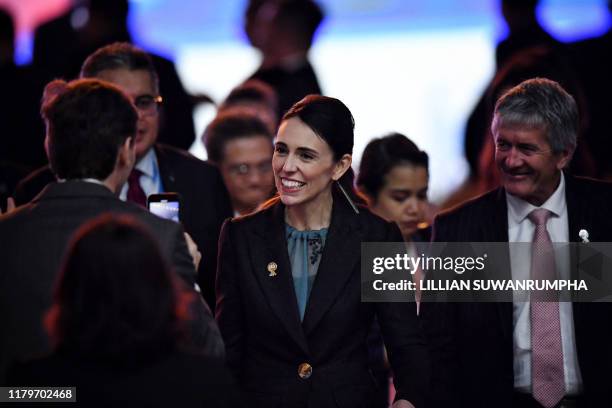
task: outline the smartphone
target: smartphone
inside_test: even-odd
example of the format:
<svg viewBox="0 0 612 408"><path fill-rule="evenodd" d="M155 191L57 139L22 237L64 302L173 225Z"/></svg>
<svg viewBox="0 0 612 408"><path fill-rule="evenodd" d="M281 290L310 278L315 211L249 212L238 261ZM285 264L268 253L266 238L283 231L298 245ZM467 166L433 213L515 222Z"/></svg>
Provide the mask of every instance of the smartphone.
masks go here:
<svg viewBox="0 0 612 408"><path fill-rule="evenodd" d="M178 193L171 192L167 193L152 194L147 197L147 206L150 212L160 217L172 220L176 222L180 222L180 196Z"/></svg>

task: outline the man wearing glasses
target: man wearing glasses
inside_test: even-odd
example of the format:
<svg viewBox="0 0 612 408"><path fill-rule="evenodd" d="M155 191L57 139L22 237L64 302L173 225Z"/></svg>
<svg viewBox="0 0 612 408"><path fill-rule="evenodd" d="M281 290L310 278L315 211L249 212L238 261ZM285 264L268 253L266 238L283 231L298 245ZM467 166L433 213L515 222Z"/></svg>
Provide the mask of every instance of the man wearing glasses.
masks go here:
<svg viewBox="0 0 612 408"><path fill-rule="evenodd" d="M138 111L137 133L135 139L136 163L127 181L120 190L119 197L145 207L148 195L166 192L178 192L181 197L180 217L186 232L190 234L202 253L198 281L205 299L212 308L214 304L214 280L216 265L217 242L220 228L224 219L232 215L230 202L220 174L215 167L192 156L188 152L168 146L156 143L159 129L162 98L159 94L158 77L149 55L142 50L128 43L114 43L97 50L85 60L80 73L81 78L95 78L104 80L119 86L131 99ZM27 202L42 189L46 183L53 180L49 168L37 172L20 183L16 196L17 204Z"/></svg>
<svg viewBox="0 0 612 408"><path fill-rule="evenodd" d="M245 108L230 108L220 113L207 127L202 138L207 151L209 160L215 163L219 168L229 193L235 216L245 215L256 210L258 206L270 198L274 188L274 182L271 161L273 152L272 137L268 126L252 111Z"/></svg>

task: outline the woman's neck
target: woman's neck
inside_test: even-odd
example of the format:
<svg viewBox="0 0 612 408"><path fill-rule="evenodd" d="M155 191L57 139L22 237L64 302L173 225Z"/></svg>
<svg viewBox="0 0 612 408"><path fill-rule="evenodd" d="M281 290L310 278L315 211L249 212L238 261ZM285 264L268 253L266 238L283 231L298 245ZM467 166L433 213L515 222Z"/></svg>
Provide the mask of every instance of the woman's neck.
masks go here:
<svg viewBox="0 0 612 408"><path fill-rule="evenodd" d="M285 221L291 226L298 230L318 230L329 227L331 221L331 217L333 201L331 190L329 192L313 201L286 207L285 216Z"/></svg>

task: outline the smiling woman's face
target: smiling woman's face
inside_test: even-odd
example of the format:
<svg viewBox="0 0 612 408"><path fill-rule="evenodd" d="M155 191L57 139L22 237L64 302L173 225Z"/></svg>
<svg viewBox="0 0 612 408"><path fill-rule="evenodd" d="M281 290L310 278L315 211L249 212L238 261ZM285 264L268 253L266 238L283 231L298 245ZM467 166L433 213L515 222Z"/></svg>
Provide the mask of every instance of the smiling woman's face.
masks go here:
<svg viewBox="0 0 612 408"><path fill-rule="evenodd" d="M289 206L313 203L326 197L331 193L331 183L341 175L341 166L333 161L333 152L327 143L297 117L293 117L281 123L275 142L275 147L272 162L276 186L283 204Z"/></svg>

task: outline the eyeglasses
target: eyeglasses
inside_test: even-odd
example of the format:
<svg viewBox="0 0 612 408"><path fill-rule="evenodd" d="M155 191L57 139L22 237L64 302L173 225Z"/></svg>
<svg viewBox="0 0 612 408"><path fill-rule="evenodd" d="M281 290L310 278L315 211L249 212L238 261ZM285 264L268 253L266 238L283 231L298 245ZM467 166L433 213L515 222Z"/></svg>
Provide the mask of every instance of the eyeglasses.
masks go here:
<svg viewBox="0 0 612 408"><path fill-rule="evenodd" d="M144 114L152 115L157 113L160 105L162 104L163 100L162 96L145 95L141 95L136 97L133 102L137 109Z"/></svg>
<svg viewBox="0 0 612 408"><path fill-rule="evenodd" d="M251 174L252 171L257 171L260 175L269 173L272 169L271 162L263 162L255 165L251 165L244 163L229 166L229 171L235 174L235 175L244 176Z"/></svg>

